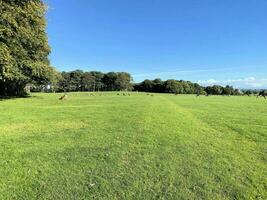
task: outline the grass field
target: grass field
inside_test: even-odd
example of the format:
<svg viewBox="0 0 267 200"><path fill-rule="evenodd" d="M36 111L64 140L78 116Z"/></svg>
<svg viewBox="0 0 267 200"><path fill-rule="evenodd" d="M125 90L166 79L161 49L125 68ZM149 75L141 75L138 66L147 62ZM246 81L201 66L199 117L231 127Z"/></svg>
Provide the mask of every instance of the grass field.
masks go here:
<svg viewBox="0 0 267 200"><path fill-rule="evenodd" d="M143 199L267 199L267 100L250 97L223 97L215 96L198 98L190 95L178 96L163 94L156 94L152 96L140 93L134 93L129 96L117 96L117 93L106 93L89 97L89 93L70 93L67 101L58 101L59 94L33 94L31 98L0 100L0 199Z"/></svg>

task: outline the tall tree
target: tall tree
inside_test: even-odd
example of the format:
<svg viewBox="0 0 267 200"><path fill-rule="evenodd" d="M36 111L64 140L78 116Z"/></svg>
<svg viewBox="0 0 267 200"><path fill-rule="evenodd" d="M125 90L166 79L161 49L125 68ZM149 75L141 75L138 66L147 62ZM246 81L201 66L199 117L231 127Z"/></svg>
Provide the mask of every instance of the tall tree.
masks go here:
<svg viewBox="0 0 267 200"><path fill-rule="evenodd" d="M118 76L118 74L114 72L109 72L107 73L103 76L103 77L102 81L104 85L105 89L105 90L110 91L112 91L116 90L116 83L115 83Z"/></svg>
<svg viewBox="0 0 267 200"><path fill-rule="evenodd" d="M99 91L103 89L104 85L102 81L102 79L104 75L102 72L92 71L93 72L89 72L95 77L95 82L94 86L93 91Z"/></svg>
<svg viewBox="0 0 267 200"><path fill-rule="evenodd" d="M126 90L131 91L133 88L131 83L132 79L131 75L129 73L123 72L118 72L117 75L117 79L115 80L116 90L123 91L121 90Z"/></svg>
<svg viewBox="0 0 267 200"><path fill-rule="evenodd" d="M51 83L57 73L50 65L48 58L50 51L46 31L46 23L45 19L46 5L40 0L0 0L0 95L22 95L25 93L24 89L27 83L46 84Z"/></svg>
<svg viewBox="0 0 267 200"><path fill-rule="evenodd" d="M222 89L222 94L225 95L233 95L234 93L234 88L231 86L228 85Z"/></svg>
<svg viewBox="0 0 267 200"><path fill-rule="evenodd" d="M70 73L70 91L82 91L82 83L83 71L81 70L76 70L71 72Z"/></svg>
<svg viewBox="0 0 267 200"><path fill-rule="evenodd" d="M147 79L142 82L140 84L138 88L139 91L149 92L153 92L153 88L154 84L153 81Z"/></svg>
<svg viewBox="0 0 267 200"><path fill-rule="evenodd" d="M165 88L164 87L164 83L161 79L157 78L153 80L153 92L155 92L159 93L164 92Z"/></svg>
<svg viewBox="0 0 267 200"><path fill-rule="evenodd" d="M82 91L94 91L95 89L95 78L90 72L86 72L82 75L81 82Z"/></svg>
<svg viewBox="0 0 267 200"><path fill-rule="evenodd" d="M173 93L177 94L181 93L181 86L177 80L169 79L171 80L167 80L165 83L165 92L168 93Z"/></svg>

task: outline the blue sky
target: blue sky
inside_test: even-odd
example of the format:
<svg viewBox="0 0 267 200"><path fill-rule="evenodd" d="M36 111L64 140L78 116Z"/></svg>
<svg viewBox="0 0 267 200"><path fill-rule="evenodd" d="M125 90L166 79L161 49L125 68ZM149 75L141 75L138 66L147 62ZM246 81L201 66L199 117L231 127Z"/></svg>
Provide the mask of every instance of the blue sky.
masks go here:
<svg viewBox="0 0 267 200"><path fill-rule="evenodd" d="M203 85L218 84L230 84L238 87L267 88L267 0L261 0L66 0L46 0L50 8L47 15L49 40L52 50L50 57L52 65L58 69L67 71L79 68L88 71L94 70L106 72L111 71L126 71L132 74L136 83L145 79L153 79L158 77L164 80L169 79L180 79L194 81Z"/></svg>

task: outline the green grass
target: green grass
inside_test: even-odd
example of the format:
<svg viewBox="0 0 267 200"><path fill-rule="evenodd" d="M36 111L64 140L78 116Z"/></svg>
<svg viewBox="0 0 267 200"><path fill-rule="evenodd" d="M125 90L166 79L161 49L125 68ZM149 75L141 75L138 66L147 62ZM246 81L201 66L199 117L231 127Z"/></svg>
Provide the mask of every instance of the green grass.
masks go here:
<svg viewBox="0 0 267 200"><path fill-rule="evenodd" d="M119 96L115 93L91 96L87 93L71 93L67 101L58 101L59 94L33 94L31 98L0 100L0 199L142 199L267 199L267 141L267 101L263 99L257 99L253 97L197 97L189 95L179 96L160 94L151 96L140 93L131 94L131 96Z"/></svg>

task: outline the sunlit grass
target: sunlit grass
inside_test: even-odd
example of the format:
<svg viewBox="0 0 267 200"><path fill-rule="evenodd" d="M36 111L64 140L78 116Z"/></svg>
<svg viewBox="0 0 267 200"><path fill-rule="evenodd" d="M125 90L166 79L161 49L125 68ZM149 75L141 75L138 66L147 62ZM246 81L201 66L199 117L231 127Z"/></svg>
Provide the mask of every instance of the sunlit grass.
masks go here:
<svg viewBox="0 0 267 200"><path fill-rule="evenodd" d="M87 93L71 93L66 101L58 101L59 94L33 94L31 98L0 100L0 199L157 199L266 199L267 178L266 174L267 168L266 140L267 132L267 101L263 99L257 99L253 97L197 97L189 95L177 96L166 94L156 94L152 96L141 93L133 93L129 96L123 96L116 93L103 93L91 96Z"/></svg>

